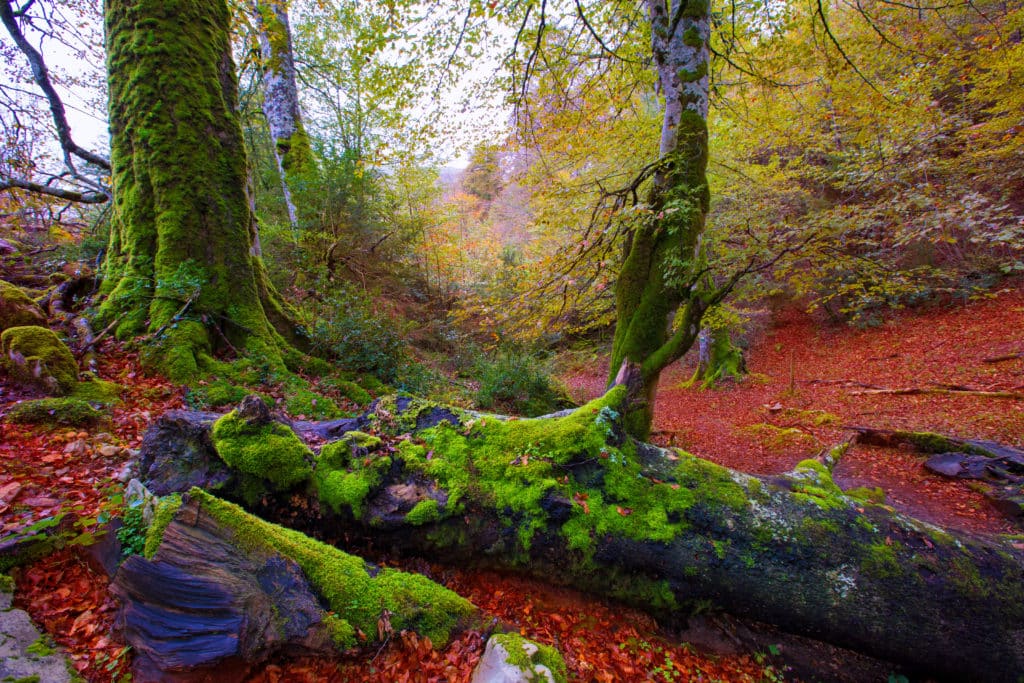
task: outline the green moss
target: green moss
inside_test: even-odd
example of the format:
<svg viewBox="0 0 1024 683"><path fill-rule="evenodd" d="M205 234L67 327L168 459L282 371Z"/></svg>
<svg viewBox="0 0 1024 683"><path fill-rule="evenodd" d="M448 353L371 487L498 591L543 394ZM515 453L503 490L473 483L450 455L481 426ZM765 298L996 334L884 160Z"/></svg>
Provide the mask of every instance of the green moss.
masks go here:
<svg viewBox="0 0 1024 683"><path fill-rule="evenodd" d="M897 551L901 548L900 544L894 542L890 544L880 542L865 546L861 562L862 570L878 578L896 577L904 572L898 560Z"/></svg>
<svg viewBox="0 0 1024 683"><path fill-rule="evenodd" d="M74 398L96 403L111 404L118 402L124 390L122 386L116 383L91 377L76 384L70 394Z"/></svg>
<svg viewBox="0 0 1024 683"><path fill-rule="evenodd" d="M147 559L151 559L155 554L162 541L164 532L183 502L180 494L175 493L162 498L156 508L153 519L146 533L143 554Z"/></svg>
<svg viewBox="0 0 1024 683"><path fill-rule="evenodd" d="M789 476L793 484L794 497L798 500L812 503L823 509L839 509L848 507L849 503L840 488L834 484L830 472L826 466L816 460L808 459L800 462Z"/></svg>
<svg viewBox="0 0 1024 683"><path fill-rule="evenodd" d="M594 551L594 539L608 533L643 541L669 541L690 527L688 514L697 501L708 507L740 511L746 508L748 495L743 484L737 482L729 470L684 453L677 455L668 481L656 482L646 474L630 440L614 448L622 429L616 408L626 392L621 386L563 418L501 421L490 417L472 419L459 429L444 422L417 435L423 442L405 441L399 445L398 456L408 468L428 476L450 495L444 512L457 515L467 494L497 509L500 518L515 531L521 550L529 550L535 532L547 525L546 501L553 498L573 501L571 517L560 526L570 548L587 558Z"/></svg>
<svg viewBox="0 0 1024 683"><path fill-rule="evenodd" d="M856 487L845 491L845 495L856 500L880 505L885 503L886 499L886 495L884 491L881 487Z"/></svg>
<svg viewBox="0 0 1024 683"><path fill-rule="evenodd" d="M268 481L274 490L286 490L310 478L312 471L310 463L313 457L312 453L290 428L275 421L264 425L252 425L237 415L237 411L232 411L217 420L212 429L213 443L220 457L230 466L242 472Z"/></svg>
<svg viewBox="0 0 1024 683"><path fill-rule="evenodd" d="M42 326L46 324L46 318L40 306L34 301L21 289L5 281L0 280L0 332L12 327L33 326Z"/></svg>
<svg viewBox="0 0 1024 683"><path fill-rule="evenodd" d="M332 614L328 614L324 617L323 622L327 629L336 648L340 651L345 651L357 645L358 643L355 627L350 623L344 619Z"/></svg>
<svg viewBox="0 0 1024 683"><path fill-rule="evenodd" d="M297 416L302 415L309 419L333 419L340 416L341 412L333 400L304 388L292 389L285 403L285 408L289 414Z"/></svg>
<svg viewBox="0 0 1024 683"><path fill-rule="evenodd" d="M111 114L111 160L114 195L109 246L101 292L106 296L99 313L103 320L121 319L116 332L120 338L164 329L145 358L175 381L196 379L211 368L214 346L259 354L283 370L281 351L284 341L267 318L273 316L277 329L288 329L277 317L285 308L263 278L262 265L252 251L254 233L246 190L247 162L237 107L237 84L230 46L231 15L225 3L190 0L169 4L160 0L111 0L104 7L109 96L120 105Z"/></svg>
<svg viewBox="0 0 1024 683"><path fill-rule="evenodd" d="M225 379L216 379L205 385L200 385L191 390L204 406L215 407L237 404L252 392Z"/></svg>
<svg viewBox="0 0 1024 683"><path fill-rule="evenodd" d="M742 431L754 437L767 448L774 450L785 450L795 448L809 447L815 443L814 437L807 433L795 427L780 427L767 423L759 423L742 427Z"/></svg>
<svg viewBox="0 0 1024 683"><path fill-rule="evenodd" d="M67 346L50 329L34 326L11 327L0 334L0 347L4 356L3 361L11 374L19 380L38 385L50 392L61 395L70 393L76 386L78 374L78 365Z"/></svg>
<svg viewBox="0 0 1024 683"><path fill-rule="evenodd" d="M438 501L431 499L419 501L406 516L406 521L415 526L419 526L436 521L441 517L440 507Z"/></svg>
<svg viewBox="0 0 1024 683"><path fill-rule="evenodd" d="M370 393L354 382L348 381L338 381L332 384L342 395L360 406L368 406L373 400Z"/></svg>
<svg viewBox="0 0 1024 683"><path fill-rule="evenodd" d="M96 409L86 401L75 398L63 397L57 398L24 401L15 405L10 409L5 418L8 422L18 424L29 424L58 426L70 426L81 427L93 425L109 417L108 411Z"/></svg>
<svg viewBox="0 0 1024 683"><path fill-rule="evenodd" d="M32 675L21 677L6 676L0 683L40 683L41 679L39 674L33 674Z"/></svg>
<svg viewBox="0 0 1024 683"><path fill-rule="evenodd" d="M390 458L371 454L382 444L380 438L360 432L348 432L340 440L324 445L316 459L316 466L313 480L319 499L336 513L340 513L343 507L347 507L356 519L360 519L364 511L364 504L371 491L378 486L391 466Z"/></svg>
<svg viewBox="0 0 1024 683"><path fill-rule="evenodd" d="M48 640L45 636L41 636L38 639L26 647L26 652L37 657L48 657L56 652L55 648Z"/></svg>
<svg viewBox="0 0 1024 683"><path fill-rule="evenodd" d="M6 574L0 573L0 592L8 593L12 593L15 588L15 584L14 579L10 576Z"/></svg>
<svg viewBox="0 0 1024 683"><path fill-rule="evenodd" d="M437 647L446 643L457 624L475 613L473 605L456 594L421 576L383 568L371 577L363 560L305 536L301 533L262 521L237 506L214 497L200 489L194 488L188 493L214 518L233 529L240 545L248 550L278 553L296 562L335 615L329 627L336 638L346 646L354 644L351 634L358 628L373 641L377 632L377 622L384 608L392 612L391 623L395 631L411 629L429 638Z"/></svg>
<svg viewBox="0 0 1024 683"><path fill-rule="evenodd" d="M898 431L892 436L896 439L908 442L921 452L930 453L962 452L970 454L994 457L993 453L985 449L961 442L952 440L939 434L928 432L906 432Z"/></svg>
<svg viewBox="0 0 1024 683"><path fill-rule="evenodd" d="M536 667L543 666L549 670L555 683L567 683L567 669L564 661L560 654L552 647L528 640L515 633L499 633L491 636L508 654L507 663L521 670L527 678L540 682L545 679L537 673Z"/></svg>

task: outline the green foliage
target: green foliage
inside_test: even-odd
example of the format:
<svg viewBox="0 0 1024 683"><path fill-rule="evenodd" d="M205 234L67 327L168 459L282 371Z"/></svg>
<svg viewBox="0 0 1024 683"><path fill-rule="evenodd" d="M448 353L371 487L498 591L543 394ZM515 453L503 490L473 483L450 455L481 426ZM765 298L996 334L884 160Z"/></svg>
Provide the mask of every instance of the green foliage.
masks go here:
<svg viewBox="0 0 1024 683"><path fill-rule="evenodd" d="M123 555L143 554L146 546L147 528L143 515L142 501L138 501L136 505L125 508L122 517L122 525L117 531L117 536L122 546Z"/></svg>
<svg viewBox="0 0 1024 683"><path fill-rule="evenodd" d="M480 384L474 399L482 409L510 412L531 417L552 412L565 407L568 402L551 377L547 367L537 356L518 348L506 347L496 352L492 358L481 358L477 360L474 375Z"/></svg>
<svg viewBox="0 0 1024 683"><path fill-rule="evenodd" d="M392 320L387 319L375 312L371 300L352 287L340 287L330 294L314 315L310 341L316 352L336 358L349 370L370 372L384 382L394 384L401 384L411 360L400 327Z"/></svg>

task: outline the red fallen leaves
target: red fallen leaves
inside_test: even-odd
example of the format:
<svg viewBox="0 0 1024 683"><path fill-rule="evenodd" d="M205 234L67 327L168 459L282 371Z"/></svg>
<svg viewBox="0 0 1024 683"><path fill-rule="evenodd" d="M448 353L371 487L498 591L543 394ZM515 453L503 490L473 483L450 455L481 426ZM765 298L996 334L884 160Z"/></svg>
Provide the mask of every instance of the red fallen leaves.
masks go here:
<svg viewBox="0 0 1024 683"><path fill-rule="evenodd" d="M16 572L17 589L15 606L25 610L67 651L76 670L91 683L105 682L117 679L128 671L127 648L110 635L117 604L108 592L106 579L96 573L72 550L63 550Z"/></svg>
<svg viewBox="0 0 1024 683"><path fill-rule="evenodd" d="M711 390L682 386L692 373L692 367L672 366L662 378L656 400L654 434L661 445L676 446L728 467L757 474L776 474L789 471L800 461L848 438L841 425L866 425L881 428L934 431L963 437L989 439L1024 447L1024 402L964 396L852 396L851 382L889 387L951 385L1008 390L1018 390L1024 375L1024 357L986 364L983 359L1020 351L1020 331L1024 324L1024 290L1019 279L1009 281L996 297L960 306L935 307L889 314L883 325L863 330L821 323L796 309L774 312L772 324L754 337L747 359L751 376L739 383L724 383ZM967 482L944 479L923 469L921 456L892 449L875 449L855 444L842 459L834 475L842 488L881 486L897 510L947 527L975 532L1014 533L1014 528ZM603 393L607 377L597 363L562 379L578 399L588 399ZM767 448L757 433L745 428L762 423L797 428L815 438L797 440L778 449ZM816 425L810 411L822 411L840 419ZM790 371L795 391L790 391Z"/></svg>

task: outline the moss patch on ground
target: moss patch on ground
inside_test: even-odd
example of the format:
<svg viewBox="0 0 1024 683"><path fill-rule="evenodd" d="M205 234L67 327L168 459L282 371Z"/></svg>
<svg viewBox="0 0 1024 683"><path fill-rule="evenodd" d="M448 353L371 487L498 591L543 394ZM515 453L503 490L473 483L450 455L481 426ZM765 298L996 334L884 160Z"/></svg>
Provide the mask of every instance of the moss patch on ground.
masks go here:
<svg viewBox="0 0 1024 683"><path fill-rule="evenodd" d="M88 402L73 397L54 398L24 401L13 406L4 419L13 424L33 424L38 425L83 427L93 425L108 418L110 414L105 410L95 408Z"/></svg>
<svg viewBox="0 0 1024 683"><path fill-rule="evenodd" d="M188 493L214 518L234 530L238 543L247 550L278 553L296 562L314 587L325 600L334 617L328 625L340 650L358 645L355 634L358 630L374 641L379 617L386 608L391 614L390 621L394 630L410 629L429 638L437 647L445 644L456 627L474 615L476 610L470 602L422 576L382 567L371 577L365 561L295 531L265 522L235 505L219 499L195 487Z"/></svg>

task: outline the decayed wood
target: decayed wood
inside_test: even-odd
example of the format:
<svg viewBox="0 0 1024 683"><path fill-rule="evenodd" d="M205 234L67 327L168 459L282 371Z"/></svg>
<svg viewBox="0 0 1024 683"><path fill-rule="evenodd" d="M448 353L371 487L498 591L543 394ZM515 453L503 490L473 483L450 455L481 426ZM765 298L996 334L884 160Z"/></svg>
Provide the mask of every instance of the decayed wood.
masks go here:
<svg viewBox="0 0 1024 683"><path fill-rule="evenodd" d="M335 653L330 635L322 620L324 611L300 568L290 559L240 550L229 529L220 524L193 502L188 501L164 532L162 544L152 562L137 555L128 558L115 575L111 590L122 602L117 622L135 651L134 681L198 680L216 665L218 681L241 680L248 667L266 660L276 652L288 650L289 654Z"/></svg>

